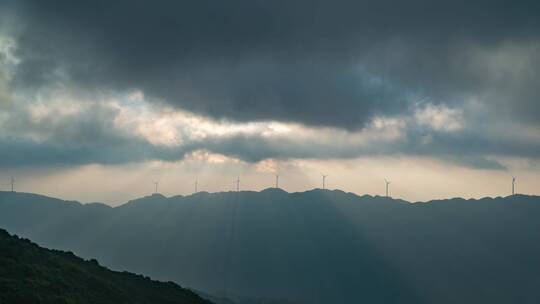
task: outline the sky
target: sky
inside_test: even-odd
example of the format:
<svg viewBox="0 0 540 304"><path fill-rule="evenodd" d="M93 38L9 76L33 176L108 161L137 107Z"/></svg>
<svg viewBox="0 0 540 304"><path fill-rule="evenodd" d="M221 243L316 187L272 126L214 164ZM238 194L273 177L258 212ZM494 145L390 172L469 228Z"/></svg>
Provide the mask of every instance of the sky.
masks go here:
<svg viewBox="0 0 540 304"><path fill-rule="evenodd" d="M540 9L539 1L386 1L251 0L213 1L70 1L4 0L0 2L0 189L8 189L11 175L16 179L16 190L88 202L98 201L116 205L153 191L153 182L159 181L159 192L166 195L191 194L197 179L200 191L231 191L238 175L243 190L260 190L274 185L276 173L280 175L280 187L288 191L303 191L322 186L321 174L328 174L327 187L361 194L384 195L384 178L391 180L390 195L412 201L424 201L438 198L510 195L512 175L516 177L516 189L518 193L540 194Z"/></svg>

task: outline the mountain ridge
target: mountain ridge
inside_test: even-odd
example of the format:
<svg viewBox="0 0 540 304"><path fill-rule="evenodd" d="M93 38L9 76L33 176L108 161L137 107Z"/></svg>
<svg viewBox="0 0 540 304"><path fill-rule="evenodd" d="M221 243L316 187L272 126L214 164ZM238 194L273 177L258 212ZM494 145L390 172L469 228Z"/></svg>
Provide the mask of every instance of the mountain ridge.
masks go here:
<svg viewBox="0 0 540 304"><path fill-rule="evenodd" d="M316 193L318 191L330 193L338 193L350 195L360 199L369 199L386 200L396 202L401 202L411 204L422 204L437 203L451 201L466 201L468 202L498 200L502 199L509 200L517 198L523 198L540 199L540 195L524 194L517 194L505 196L487 196L479 198L465 198L461 197L441 198L437 198L425 201L410 201L402 199L377 195L363 194L359 194L352 192L348 192L338 189L329 190L317 188L304 191L292 192L288 192L280 188L266 188L259 191L249 190L212 192L202 191L186 195L173 195L168 197L160 193L156 193L137 198L132 199L118 205L114 206L101 202L82 202L75 200L67 200L37 193L12 191L0 191L0 195L10 195L8 194L29 196L34 198L49 199L66 203L72 203L85 206L93 205L100 206L104 206L112 208L117 208L132 203L151 199L156 201L173 199L173 200L196 197L196 196L223 195L255 193L279 193L292 195Z"/></svg>

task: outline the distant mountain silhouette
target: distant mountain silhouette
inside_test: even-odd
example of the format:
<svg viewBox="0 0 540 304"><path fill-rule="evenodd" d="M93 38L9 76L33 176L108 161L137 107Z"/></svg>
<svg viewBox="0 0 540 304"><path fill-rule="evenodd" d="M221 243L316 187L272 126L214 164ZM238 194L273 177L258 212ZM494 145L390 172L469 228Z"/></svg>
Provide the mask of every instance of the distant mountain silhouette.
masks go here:
<svg viewBox="0 0 540 304"><path fill-rule="evenodd" d="M86 258L95 257L108 267L140 273L162 280L171 280L221 298L284 299L298 303L539 303L540 296L540 197L520 195L476 200L452 199L413 204L384 197L360 196L340 191L316 190L291 194L276 188L258 192L199 193L188 196L167 197L155 195L131 201L121 206L113 208L98 204L84 205L31 194L0 192L0 226L48 247L73 251Z"/></svg>
<svg viewBox="0 0 540 304"><path fill-rule="evenodd" d="M137 303L157 304L161 303L174 304L210 304L210 302L201 298L196 294L171 282L166 283L151 280L147 277L126 272L113 272L98 264L96 260L85 261L72 253L41 248L27 240L12 236L6 230L0 229L0 303L55 303L98 303L102 304Z"/></svg>

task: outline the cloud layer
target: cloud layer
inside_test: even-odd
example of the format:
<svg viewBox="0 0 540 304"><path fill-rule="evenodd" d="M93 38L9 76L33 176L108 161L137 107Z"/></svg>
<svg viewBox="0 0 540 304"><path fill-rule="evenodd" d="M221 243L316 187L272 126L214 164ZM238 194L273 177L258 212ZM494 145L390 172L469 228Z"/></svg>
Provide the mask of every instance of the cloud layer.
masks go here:
<svg viewBox="0 0 540 304"><path fill-rule="evenodd" d="M96 89L123 89L140 88L147 94L184 109L218 118L229 118L242 121L277 120L350 128L362 127L373 114L395 114L407 109L411 102L426 97L437 103L461 103L464 98L478 97L491 106L518 104L511 108L537 122L540 113L535 99L539 61L538 42L540 4L533 1L508 2L504 1L410 1L399 3L392 1L241 1L220 3L209 1L159 1L150 5L143 1L95 1L84 4L58 0L53 5L39 1L23 1L15 7L21 21L16 27L19 46L18 55L22 60L15 80L23 85L43 85L55 80L71 81L80 86Z"/></svg>
<svg viewBox="0 0 540 304"><path fill-rule="evenodd" d="M3 5L0 51L0 127L0 166L136 162L153 159L177 160L194 151L205 150L252 162L268 159L349 158L365 155L424 155L480 168L503 169L496 157L540 158L540 108L538 88L540 76L540 4L534 1L406 1L241 1L224 2L206 1L159 1L151 4L144 1L95 1L84 3L69 1L7 1Z"/></svg>

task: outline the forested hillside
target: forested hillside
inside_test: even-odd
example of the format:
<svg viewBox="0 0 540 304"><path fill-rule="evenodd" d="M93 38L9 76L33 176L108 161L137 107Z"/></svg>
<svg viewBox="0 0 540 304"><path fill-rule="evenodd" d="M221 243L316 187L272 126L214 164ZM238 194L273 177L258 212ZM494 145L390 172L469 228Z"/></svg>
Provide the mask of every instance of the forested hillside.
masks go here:
<svg viewBox="0 0 540 304"><path fill-rule="evenodd" d="M69 252L44 249L27 240L10 235L7 231L0 229L0 303L5 304L26 303L31 304L48 303L55 304L70 303L77 304L81 303L96 304L142 303L155 304L208 304L211 302L201 299L198 295L171 282L162 282L154 281L147 277L126 272L115 272L99 265L96 260L86 261Z"/></svg>

